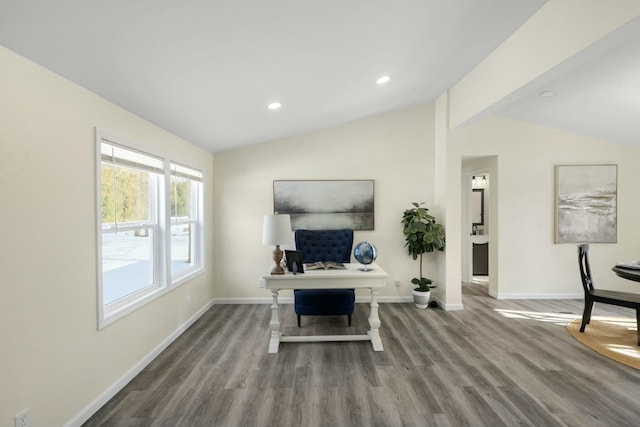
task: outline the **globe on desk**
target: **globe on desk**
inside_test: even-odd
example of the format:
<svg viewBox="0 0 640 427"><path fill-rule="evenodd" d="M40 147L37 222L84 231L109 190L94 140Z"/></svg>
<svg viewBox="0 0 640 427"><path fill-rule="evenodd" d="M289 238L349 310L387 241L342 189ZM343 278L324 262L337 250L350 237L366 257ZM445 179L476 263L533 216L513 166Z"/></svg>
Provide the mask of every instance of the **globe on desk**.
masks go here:
<svg viewBox="0 0 640 427"><path fill-rule="evenodd" d="M365 267L358 270L363 271L370 271L374 269L368 267L368 265L374 262L377 256L377 250L374 245L366 241L364 241L357 244L354 249L354 258Z"/></svg>

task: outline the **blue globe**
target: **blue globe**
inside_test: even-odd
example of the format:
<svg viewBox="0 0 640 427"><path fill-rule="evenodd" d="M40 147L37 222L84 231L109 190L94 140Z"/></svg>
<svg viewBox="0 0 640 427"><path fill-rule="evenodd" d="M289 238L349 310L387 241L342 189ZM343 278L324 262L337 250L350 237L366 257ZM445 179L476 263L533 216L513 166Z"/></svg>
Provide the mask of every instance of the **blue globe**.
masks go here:
<svg viewBox="0 0 640 427"><path fill-rule="evenodd" d="M354 257L357 261L365 266L374 262L377 256L377 251L374 245L366 241L364 241L357 244L354 249Z"/></svg>

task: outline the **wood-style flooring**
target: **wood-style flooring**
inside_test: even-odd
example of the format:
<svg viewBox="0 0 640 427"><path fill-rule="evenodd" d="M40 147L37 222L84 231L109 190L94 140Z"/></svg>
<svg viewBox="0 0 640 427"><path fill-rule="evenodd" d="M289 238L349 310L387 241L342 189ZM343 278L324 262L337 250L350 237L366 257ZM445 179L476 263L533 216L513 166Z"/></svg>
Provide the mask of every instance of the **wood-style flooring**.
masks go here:
<svg viewBox="0 0 640 427"><path fill-rule="evenodd" d="M282 343L278 354L268 354L270 305L215 305L87 422L85 426L333 426L581 426L640 426L640 372L607 359L580 344L566 331L566 323L581 315L582 300L496 300L489 297L482 285L463 285L464 311L448 312L438 309L418 310L411 304L380 304L381 334L385 352L373 352L369 342L305 343ZM291 304L282 307L281 316L285 333L364 333L368 328L368 305L358 303L351 328L346 326L346 317L303 317L303 327L298 329ZM596 303L594 315L634 315L633 311Z"/></svg>

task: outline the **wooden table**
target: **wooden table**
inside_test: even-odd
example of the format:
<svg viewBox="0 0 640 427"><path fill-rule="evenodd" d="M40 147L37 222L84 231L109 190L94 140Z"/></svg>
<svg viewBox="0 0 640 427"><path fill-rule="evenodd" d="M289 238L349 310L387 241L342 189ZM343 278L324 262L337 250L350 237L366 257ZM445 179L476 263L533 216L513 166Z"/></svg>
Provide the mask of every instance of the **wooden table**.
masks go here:
<svg viewBox="0 0 640 427"><path fill-rule="evenodd" d="M631 280L633 281L640 282L640 270L632 268L625 268L621 266L617 265L612 268L612 271L617 275L625 279Z"/></svg>
<svg viewBox="0 0 640 427"><path fill-rule="evenodd" d="M273 301L271 306L272 314L270 324L271 334L268 352L273 354L278 352L280 342L308 342L331 341L357 341L364 340L371 341L374 351L384 351L380 337L379 330L381 324L378 314L377 289L385 286L388 275L379 265L373 264L369 265L370 271L361 271L362 265L355 263L345 264L346 270L309 270L302 274L293 275L291 272L284 275L265 275L260 282L261 287L271 290ZM281 333L280 328L278 297L279 291L283 289L358 289L367 287L371 292L370 315L368 320L370 328L366 335L340 335L286 336Z"/></svg>

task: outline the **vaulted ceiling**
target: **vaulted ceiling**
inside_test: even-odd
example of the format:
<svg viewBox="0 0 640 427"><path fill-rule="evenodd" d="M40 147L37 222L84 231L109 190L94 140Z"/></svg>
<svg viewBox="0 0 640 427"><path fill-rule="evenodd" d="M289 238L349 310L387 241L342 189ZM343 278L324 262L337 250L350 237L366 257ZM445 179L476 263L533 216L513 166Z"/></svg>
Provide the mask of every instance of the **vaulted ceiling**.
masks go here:
<svg viewBox="0 0 640 427"><path fill-rule="evenodd" d="M238 1L113 0L106 2L79 0L0 0L0 44L18 53L179 136L210 151L215 152L308 132L388 111L433 101L457 82L546 3L542 0L515 1L511 0L330 0L314 2L304 0ZM546 82L557 95L551 98L540 97L537 89L500 108L499 114L625 143L639 141L638 120L631 124L637 133L625 131L640 106L640 37L622 42ZM283 107L269 111L267 105L277 100ZM376 80L383 75L391 78L386 84L376 85ZM605 112L607 120L584 117ZM624 114L611 115L611 106ZM611 125L612 116L619 121Z"/></svg>

